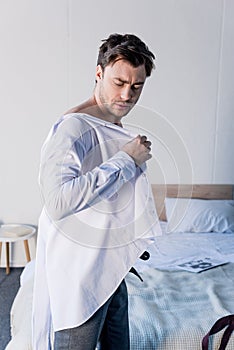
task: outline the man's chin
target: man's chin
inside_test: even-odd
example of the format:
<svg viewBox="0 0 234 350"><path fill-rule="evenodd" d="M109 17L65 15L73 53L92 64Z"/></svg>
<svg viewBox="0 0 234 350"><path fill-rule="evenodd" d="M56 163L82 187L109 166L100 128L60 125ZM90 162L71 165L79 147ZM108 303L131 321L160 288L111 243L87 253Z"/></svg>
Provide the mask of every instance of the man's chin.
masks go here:
<svg viewBox="0 0 234 350"><path fill-rule="evenodd" d="M122 117L126 116L131 110L132 108L132 106L126 106L128 107L117 108L113 108L112 111L115 116Z"/></svg>

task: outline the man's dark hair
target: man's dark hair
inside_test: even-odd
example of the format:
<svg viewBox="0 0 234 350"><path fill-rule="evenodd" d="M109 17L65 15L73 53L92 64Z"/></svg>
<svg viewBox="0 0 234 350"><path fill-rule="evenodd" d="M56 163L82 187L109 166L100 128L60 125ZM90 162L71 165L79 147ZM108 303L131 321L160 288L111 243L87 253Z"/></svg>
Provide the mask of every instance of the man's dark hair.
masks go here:
<svg viewBox="0 0 234 350"><path fill-rule="evenodd" d="M99 53L98 57L97 64L101 66L103 71L107 65L112 64L118 60L123 59L129 62L132 66L137 67L143 64L145 65L146 75L147 77L151 75L151 72L154 67L153 59L155 59L154 55L148 48L145 43L136 36L132 34L127 34L123 35L119 34L112 34L106 39L102 40L103 42L99 49Z"/></svg>

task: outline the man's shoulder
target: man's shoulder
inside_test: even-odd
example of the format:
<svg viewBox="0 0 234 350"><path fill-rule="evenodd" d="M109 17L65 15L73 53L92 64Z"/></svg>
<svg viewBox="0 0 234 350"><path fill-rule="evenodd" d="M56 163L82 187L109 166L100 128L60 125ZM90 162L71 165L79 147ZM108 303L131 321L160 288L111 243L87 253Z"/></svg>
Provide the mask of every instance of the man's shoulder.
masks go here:
<svg viewBox="0 0 234 350"><path fill-rule="evenodd" d="M58 125L63 125L63 127L78 127L87 125L88 123L86 115L82 113L67 113L69 114L64 114L57 122Z"/></svg>
<svg viewBox="0 0 234 350"><path fill-rule="evenodd" d="M80 113L70 113L64 115L57 120L54 124L50 133L50 137L57 138L64 137L73 139L74 137L76 138L82 135L92 129L92 126L87 121L84 114Z"/></svg>

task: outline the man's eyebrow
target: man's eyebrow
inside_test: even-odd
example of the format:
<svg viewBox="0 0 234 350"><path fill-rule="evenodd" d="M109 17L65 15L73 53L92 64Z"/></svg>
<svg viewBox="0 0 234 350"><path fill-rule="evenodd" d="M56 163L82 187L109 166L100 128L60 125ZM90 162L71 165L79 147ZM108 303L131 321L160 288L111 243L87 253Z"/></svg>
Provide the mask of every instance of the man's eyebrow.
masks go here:
<svg viewBox="0 0 234 350"><path fill-rule="evenodd" d="M125 83L130 84L130 82L124 79L117 77L112 78L115 80L117 80L122 83ZM137 82L139 81L135 82L135 83L131 85L144 85L144 83L146 82L142 81Z"/></svg>

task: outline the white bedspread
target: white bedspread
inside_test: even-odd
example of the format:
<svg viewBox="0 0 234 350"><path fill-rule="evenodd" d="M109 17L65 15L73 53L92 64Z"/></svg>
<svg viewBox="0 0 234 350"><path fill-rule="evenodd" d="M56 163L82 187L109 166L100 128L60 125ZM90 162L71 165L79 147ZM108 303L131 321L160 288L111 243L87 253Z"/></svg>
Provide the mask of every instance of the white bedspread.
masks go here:
<svg viewBox="0 0 234 350"><path fill-rule="evenodd" d="M203 272L198 274L184 271L162 271L155 269L150 269L145 271L141 274L144 280L143 284L133 275L128 275L127 280L127 284L129 296L129 314L131 337L131 350L201 350L201 343L202 339L217 319L234 312L234 264L227 264ZM227 349L234 350L234 338ZM221 337L218 334L217 340Z"/></svg>

